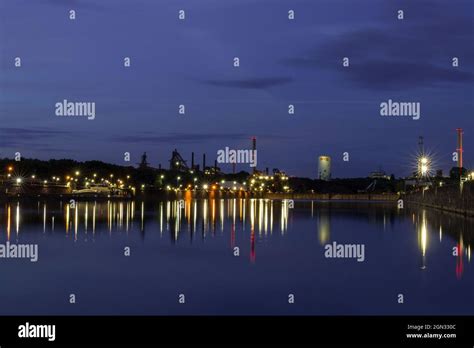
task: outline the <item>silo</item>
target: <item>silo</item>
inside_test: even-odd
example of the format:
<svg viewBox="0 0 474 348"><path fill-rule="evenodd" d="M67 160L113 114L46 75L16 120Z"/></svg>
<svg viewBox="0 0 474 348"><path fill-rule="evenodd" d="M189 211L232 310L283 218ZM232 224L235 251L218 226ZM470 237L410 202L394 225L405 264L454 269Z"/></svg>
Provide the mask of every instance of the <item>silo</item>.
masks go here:
<svg viewBox="0 0 474 348"><path fill-rule="evenodd" d="M321 156L319 157L318 168L318 179L322 180L327 181L331 179L331 158L328 156Z"/></svg>

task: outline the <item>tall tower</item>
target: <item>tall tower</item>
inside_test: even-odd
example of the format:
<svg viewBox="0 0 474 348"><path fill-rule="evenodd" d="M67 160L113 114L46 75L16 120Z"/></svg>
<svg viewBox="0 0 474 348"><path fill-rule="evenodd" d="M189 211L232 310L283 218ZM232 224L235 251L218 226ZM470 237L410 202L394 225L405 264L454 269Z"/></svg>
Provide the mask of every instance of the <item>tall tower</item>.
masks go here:
<svg viewBox="0 0 474 348"><path fill-rule="evenodd" d="M318 179L326 181L329 181L331 178L331 158L328 156L321 156L319 157L318 168Z"/></svg>
<svg viewBox="0 0 474 348"><path fill-rule="evenodd" d="M424 147L424 140L423 136L419 136L419 142L418 140L419 150L420 153L419 154L420 157L423 157L425 152Z"/></svg>

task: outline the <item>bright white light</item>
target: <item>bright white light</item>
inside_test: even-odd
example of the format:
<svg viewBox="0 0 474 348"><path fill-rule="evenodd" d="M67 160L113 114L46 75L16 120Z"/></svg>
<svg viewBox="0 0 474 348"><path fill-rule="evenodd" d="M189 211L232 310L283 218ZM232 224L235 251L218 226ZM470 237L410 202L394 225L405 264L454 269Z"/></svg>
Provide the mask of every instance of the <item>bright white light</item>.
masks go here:
<svg viewBox="0 0 474 348"><path fill-rule="evenodd" d="M427 176L430 172L430 160L428 157L424 156L419 158L418 171L421 176Z"/></svg>
<svg viewBox="0 0 474 348"><path fill-rule="evenodd" d="M421 169L421 171L422 175L426 175L426 174L428 171L428 166L424 164L422 164Z"/></svg>

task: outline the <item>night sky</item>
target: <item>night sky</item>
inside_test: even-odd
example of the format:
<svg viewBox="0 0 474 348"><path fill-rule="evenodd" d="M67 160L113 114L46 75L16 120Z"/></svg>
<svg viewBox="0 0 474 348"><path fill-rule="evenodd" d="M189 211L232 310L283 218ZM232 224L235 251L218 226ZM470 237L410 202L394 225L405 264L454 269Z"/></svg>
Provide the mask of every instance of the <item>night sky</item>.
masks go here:
<svg viewBox="0 0 474 348"><path fill-rule="evenodd" d="M258 143L258 168L279 168L291 175L316 177L318 155L330 155L333 160L333 177L366 176L381 166L387 173L402 176L410 174L419 136L424 136L426 148L433 154L436 165L446 173L454 164L450 156L456 148L456 127L465 128L465 167L474 168L474 2L470 0L421 1L339 0L95 0L0 0L0 157L11 157L18 151L27 158L71 158L79 160L98 160L123 164L123 152L131 152L133 165L139 162L141 153L147 150L149 163L168 167L171 151L176 147L188 161L193 150L199 164L205 151L210 165L218 150L224 148L245 149L250 147L250 138L256 135ZM54 104L63 100L96 102L96 119L56 117ZM407 117L380 117L380 103L389 100L421 103L421 118L417 121ZM186 104L186 115L178 115L178 104ZM123 67L123 57L131 57L131 68ZM179 9L186 10L186 21L178 20ZM350 57L350 67L342 67L342 57ZM14 57L22 57L21 69L14 66ZM296 114L288 115L288 104L295 104ZM343 163L342 154L349 151L351 161ZM76 10L76 20L69 20L69 9ZM404 10L405 20L397 20L398 9ZM240 57L240 68L233 67L233 57ZM295 10L295 21L288 20L289 9ZM459 57L459 67L452 67L452 57ZM237 169L250 171L249 165L239 165Z"/></svg>

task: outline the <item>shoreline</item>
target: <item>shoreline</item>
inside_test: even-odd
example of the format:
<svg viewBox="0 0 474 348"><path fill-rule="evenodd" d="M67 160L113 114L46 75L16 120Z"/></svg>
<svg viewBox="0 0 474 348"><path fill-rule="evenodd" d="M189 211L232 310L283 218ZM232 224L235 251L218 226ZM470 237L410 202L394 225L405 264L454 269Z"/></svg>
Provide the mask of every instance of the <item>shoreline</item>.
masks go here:
<svg viewBox="0 0 474 348"><path fill-rule="evenodd" d="M232 193L220 192L195 192L185 191L177 193L160 192L148 194L139 194L134 196L94 195L56 194L43 194L29 195L25 194L11 195L0 195L0 202L25 201L36 201L40 200L47 201L67 201L71 200L82 201L131 201L135 200L144 201L156 201L186 199L260 199L283 200L293 200L302 201L306 200L319 201L331 201L362 202L395 202L399 199L399 195L395 194L344 194L296 193L281 193L251 194L247 192Z"/></svg>
<svg viewBox="0 0 474 348"><path fill-rule="evenodd" d="M474 216L474 186L472 182L462 183L462 186L453 186L437 187L426 189L423 191L405 195L401 198L408 204L414 204L431 208L441 211L449 212L468 217Z"/></svg>
<svg viewBox="0 0 474 348"><path fill-rule="evenodd" d="M461 215L465 217L474 217L474 210L462 209L446 206L427 203L421 202L411 201L407 200L407 203L411 205L415 205L423 207L426 207L438 210L444 212L455 213L453 214Z"/></svg>

